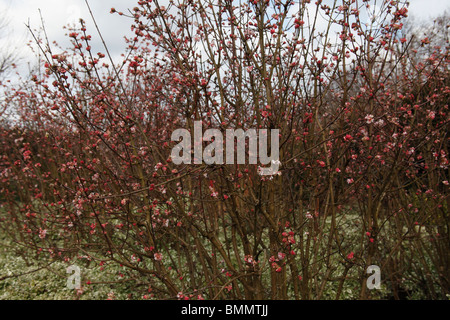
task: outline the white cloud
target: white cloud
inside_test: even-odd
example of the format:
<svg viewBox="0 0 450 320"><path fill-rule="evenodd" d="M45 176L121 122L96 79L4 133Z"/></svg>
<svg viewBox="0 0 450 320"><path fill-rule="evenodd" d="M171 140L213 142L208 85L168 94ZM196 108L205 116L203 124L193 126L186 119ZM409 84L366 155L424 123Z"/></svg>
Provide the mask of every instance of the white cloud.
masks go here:
<svg viewBox="0 0 450 320"><path fill-rule="evenodd" d="M446 0L410 0L409 13L416 18L422 20L426 20L441 14L445 11L450 12L450 1Z"/></svg>

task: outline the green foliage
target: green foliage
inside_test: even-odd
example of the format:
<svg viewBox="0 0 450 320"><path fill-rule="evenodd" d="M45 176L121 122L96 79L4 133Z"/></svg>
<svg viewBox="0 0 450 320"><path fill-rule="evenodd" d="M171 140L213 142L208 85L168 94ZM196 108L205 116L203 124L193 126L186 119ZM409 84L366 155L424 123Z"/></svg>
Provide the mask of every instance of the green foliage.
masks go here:
<svg viewBox="0 0 450 320"><path fill-rule="evenodd" d="M72 264L80 266L81 272L81 289L82 293L77 294L76 290L67 288L67 279L71 275L65 272L69 264L59 261L53 261L46 259L42 259L38 262L33 260L27 261L19 255L10 247L11 243L3 237L0 241L0 291L0 300L69 300L78 299L82 300L129 299L129 298L136 299L141 298L134 295L136 283L132 281L112 284L104 282L116 282L122 278L118 275L125 270L119 266L115 265L106 265L102 268L99 264L87 263L81 259L73 262ZM41 267L49 265L48 267Z"/></svg>

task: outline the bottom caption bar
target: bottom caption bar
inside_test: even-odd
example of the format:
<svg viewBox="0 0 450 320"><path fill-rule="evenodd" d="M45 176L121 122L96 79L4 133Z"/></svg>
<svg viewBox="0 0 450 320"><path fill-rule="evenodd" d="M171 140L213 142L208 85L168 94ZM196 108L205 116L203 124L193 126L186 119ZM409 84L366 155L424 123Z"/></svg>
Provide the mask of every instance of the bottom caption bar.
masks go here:
<svg viewBox="0 0 450 320"><path fill-rule="evenodd" d="M209 306L197 306L189 304L181 308L181 315L205 315L211 317L215 315L221 314L230 315L254 315L258 316L267 317L269 308L267 304L227 304L223 307Z"/></svg>

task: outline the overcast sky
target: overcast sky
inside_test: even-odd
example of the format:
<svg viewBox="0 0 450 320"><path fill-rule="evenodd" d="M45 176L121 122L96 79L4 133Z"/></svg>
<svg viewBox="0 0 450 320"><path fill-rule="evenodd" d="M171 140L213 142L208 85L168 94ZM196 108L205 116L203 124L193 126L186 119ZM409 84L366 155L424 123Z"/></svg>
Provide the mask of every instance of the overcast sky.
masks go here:
<svg viewBox="0 0 450 320"><path fill-rule="evenodd" d="M62 27L70 23L75 23L81 17L87 22L89 34L96 35L91 19L84 0L0 0L0 19L7 18L9 37L5 37L5 31L0 37L0 48L11 47L18 47L26 59L33 60L26 45L31 38L25 26L28 21L34 29L39 28L40 24L39 10L40 8L47 32L51 41L55 40L64 47L69 43ZM113 6L119 11L126 11L136 5L137 0L89 0L90 4L109 49L117 59L124 50L125 45L122 37L130 32L131 19L114 14L110 14L110 10ZM410 0L409 14L418 19L428 19L442 13L446 10L450 12L450 0ZM93 50L101 51L101 43L95 37Z"/></svg>
<svg viewBox="0 0 450 320"><path fill-rule="evenodd" d="M88 34L92 35L93 41L92 45L94 52L105 52L96 31L84 0L0 0L0 19L5 19L9 26L7 32L2 32L0 39L0 45L2 49L18 47L22 57L21 72L25 71L23 61L32 62L37 61L26 44L33 38L25 25L29 23L32 29L40 29L41 23L40 10L47 34L50 41L55 41L64 48L70 47L70 42L67 36L67 30L62 27L70 24L79 24L79 17L86 21ZM129 18L109 13L112 7L125 12L136 5L137 0L89 0L90 6L107 45L115 60L119 60L119 55L125 52L126 45L123 39L124 35L131 35L130 26L133 22Z"/></svg>

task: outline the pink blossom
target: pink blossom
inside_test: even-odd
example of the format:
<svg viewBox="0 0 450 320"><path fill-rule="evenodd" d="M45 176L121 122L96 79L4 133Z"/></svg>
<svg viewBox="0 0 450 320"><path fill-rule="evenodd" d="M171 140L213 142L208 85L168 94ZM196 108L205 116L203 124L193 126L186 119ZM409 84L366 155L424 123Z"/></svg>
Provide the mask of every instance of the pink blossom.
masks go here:
<svg viewBox="0 0 450 320"><path fill-rule="evenodd" d="M161 261L163 258L163 257L162 253L155 253L154 255L154 259L157 261Z"/></svg>

